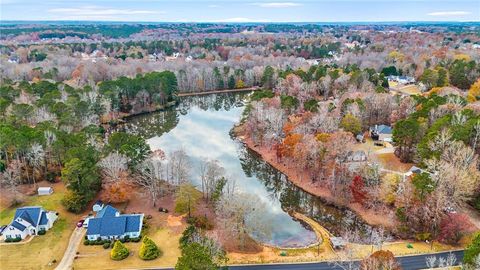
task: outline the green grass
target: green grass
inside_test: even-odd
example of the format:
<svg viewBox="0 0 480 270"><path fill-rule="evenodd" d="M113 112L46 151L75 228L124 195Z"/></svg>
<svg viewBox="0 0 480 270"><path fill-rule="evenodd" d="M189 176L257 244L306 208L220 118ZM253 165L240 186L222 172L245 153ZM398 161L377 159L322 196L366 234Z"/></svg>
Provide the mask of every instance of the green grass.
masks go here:
<svg viewBox="0 0 480 270"><path fill-rule="evenodd" d="M59 263L67 246L71 234L79 217L71 213L67 212L61 204L61 200L65 192L65 188L61 185L56 185L54 194L47 196L29 196L19 206L6 208L0 210L0 224L8 224L12 221L16 208L24 206L41 206L46 210L59 212L59 216L51 229L47 231L45 235L35 237L31 242L17 245L0 245L0 269L53 269L57 264L47 265L55 259Z"/></svg>

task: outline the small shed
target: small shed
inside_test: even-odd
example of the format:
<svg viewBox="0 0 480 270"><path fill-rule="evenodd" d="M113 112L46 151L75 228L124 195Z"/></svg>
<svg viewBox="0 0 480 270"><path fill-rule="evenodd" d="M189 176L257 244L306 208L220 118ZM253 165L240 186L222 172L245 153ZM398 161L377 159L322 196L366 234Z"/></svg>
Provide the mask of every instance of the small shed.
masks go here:
<svg viewBox="0 0 480 270"><path fill-rule="evenodd" d="M38 190L38 195L40 196L47 195L51 195L53 192L53 188L51 187L39 187Z"/></svg>
<svg viewBox="0 0 480 270"><path fill-rule="evenodd" d="M345 247L346 245L346 241L341 237L332 237L330 238L332 246L335 249L341 249Z"/></svg>

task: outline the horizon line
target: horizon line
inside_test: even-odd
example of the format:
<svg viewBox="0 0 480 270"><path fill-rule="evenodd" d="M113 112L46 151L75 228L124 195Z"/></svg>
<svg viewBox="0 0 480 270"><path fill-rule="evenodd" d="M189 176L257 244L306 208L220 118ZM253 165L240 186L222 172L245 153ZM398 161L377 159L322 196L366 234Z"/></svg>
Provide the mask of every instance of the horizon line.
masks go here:
<svg viewBox="0 0 480 270"><path fill-rule="evenodd" d="M344 23L480 23L480 20L476 21L472 20L468 20L464 21L460 20L407 20L377 21L360 20L358 21L267 21L263 22L259 21L241 21L237 22L233 21L194 21L196 20L188 21L138 21L106 20L0 20L0 24L6 23L19 22L75 22L82 23L80 22L91 23L134 23L141 24L164 23L170 23L174 24L187 23L197 23L226 24L300 24L307 24L321 24Z"/></svg>

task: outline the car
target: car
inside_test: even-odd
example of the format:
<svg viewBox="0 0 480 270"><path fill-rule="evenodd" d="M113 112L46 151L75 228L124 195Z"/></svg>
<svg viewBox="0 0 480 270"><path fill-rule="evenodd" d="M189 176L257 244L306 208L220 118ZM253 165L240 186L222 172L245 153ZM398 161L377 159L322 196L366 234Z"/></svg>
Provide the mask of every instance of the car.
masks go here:
<svg viewBox="0 0 480 270"><path fill-rule="evenodd" d="M0 235L2 235L3 231L6 229L7 225L3 225L1 226L0 227Z"/></svg>
<svg viewBox="0 0 480 270"><path fill-rule="evenodd" d="M85 220L81 219L83 220L80 220L78 221L76 226L79 228L81 228L82 227Z"/></svg>

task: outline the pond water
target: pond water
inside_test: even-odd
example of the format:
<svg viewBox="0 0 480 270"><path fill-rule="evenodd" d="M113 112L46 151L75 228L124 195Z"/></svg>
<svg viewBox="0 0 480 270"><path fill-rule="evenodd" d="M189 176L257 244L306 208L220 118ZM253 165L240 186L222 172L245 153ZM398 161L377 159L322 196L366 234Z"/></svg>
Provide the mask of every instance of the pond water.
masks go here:
<svg viewBox="0 0 480 270"><path fill-rule="evenodd" d="M273 221L272 231L270 239L264 242L268 244L283 247L294 247L310 245L316 242L316 236L308 226L291 217L288 212L292 210L303 213L315 219L336 235L342 234L343 229L352 227L359 228L366 228L365 224L351 212L327 205L318 198L307 193L290 183L286 176L261 159L258 155L247 148L230 134L231 129L240 120L244 107L245 93L227 93L182 98L178 106L167 110L134 117L128 120L124 127L128 131L143 136L147 141L153 150L160 149L167 153L180 149L185 149L191 160L191 167L190 176L194 184L200 183L199 163L202 158L217 159L225 169L229 179L234 179L236 188L241 191L255 195L267 205L269 218Z"/></svg>

